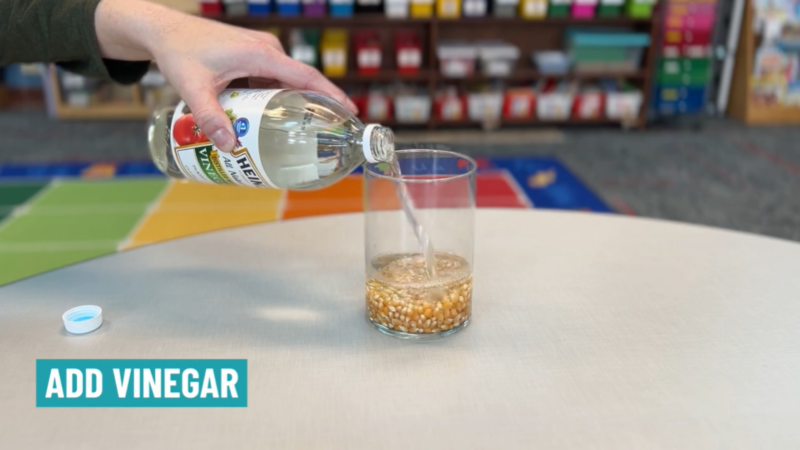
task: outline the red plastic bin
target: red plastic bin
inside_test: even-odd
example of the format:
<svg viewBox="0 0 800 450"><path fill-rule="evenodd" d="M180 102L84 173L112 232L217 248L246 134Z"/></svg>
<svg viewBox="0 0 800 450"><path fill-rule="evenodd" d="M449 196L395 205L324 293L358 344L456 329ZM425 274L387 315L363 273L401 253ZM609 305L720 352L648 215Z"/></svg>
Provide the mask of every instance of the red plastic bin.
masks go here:
<svg viewBox="0 0 800 450"><path fill-rule="evenodd" d="M507 119L530 119L535 116L536 106L536 93L534 89L526 88L521 88L517 89L508 89L505 94L503 108L503 117Z"/></svg>
<svg viewBox="0 0 800 450"><path fill-rule="evenodd" d="M410 75L418 73L422 64L422 54L420 36L416 31L410 30L397 30L394 35L394 46L397 70L401 74L406 75Z"/></svg>
<svg viewBox="0 0 800 450"><path fill-rule="evenodd" d="M467 96L450 93L437 95L434 105L434 111L437 118L444 122L456 122L465 120L467 116Z"/></svg>
<svg viewBox="0 0 800 450"><path fill-rule="evenodd" d="M363 75L375 75L380 71L382 63L382 53L380 40L378 34L373 31L359 31L354 34L354 44L356 61L358 72Z"/></svg>

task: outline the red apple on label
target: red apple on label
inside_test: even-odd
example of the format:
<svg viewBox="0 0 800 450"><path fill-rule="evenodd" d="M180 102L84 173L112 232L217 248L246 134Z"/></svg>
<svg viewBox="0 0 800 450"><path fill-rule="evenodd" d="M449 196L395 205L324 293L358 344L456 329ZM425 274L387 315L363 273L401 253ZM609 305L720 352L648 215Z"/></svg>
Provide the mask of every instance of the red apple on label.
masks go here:
<svg viewBox="0 0 800 450"><path fill-rule="evenodd" d="M203 133L198 126L194 122L192 114L186 114L179 118L175 123L172 130L173 137L178 145L182 146L209 141Z"/></svg>

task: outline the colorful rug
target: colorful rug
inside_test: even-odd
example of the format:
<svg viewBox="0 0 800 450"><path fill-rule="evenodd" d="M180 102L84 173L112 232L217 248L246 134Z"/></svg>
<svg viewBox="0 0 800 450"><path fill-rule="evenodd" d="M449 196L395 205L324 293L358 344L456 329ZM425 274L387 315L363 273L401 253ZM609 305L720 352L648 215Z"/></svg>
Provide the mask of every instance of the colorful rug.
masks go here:
<svg viewBox="0 0 800 450"><path fill-rule="evenodd" d="M151 163L73 163L52 165L0 165L0 285L5 284L61 267L116 252L186 236L250 224L329 214L359 212L362 208L361 176L356 174L327 189L310 192L293 192L177 182L162 177ZM479 159L476 198L477 206L483 208L548 208L608 212L612 210L556 159L543 157L506 159Z"/></svg>

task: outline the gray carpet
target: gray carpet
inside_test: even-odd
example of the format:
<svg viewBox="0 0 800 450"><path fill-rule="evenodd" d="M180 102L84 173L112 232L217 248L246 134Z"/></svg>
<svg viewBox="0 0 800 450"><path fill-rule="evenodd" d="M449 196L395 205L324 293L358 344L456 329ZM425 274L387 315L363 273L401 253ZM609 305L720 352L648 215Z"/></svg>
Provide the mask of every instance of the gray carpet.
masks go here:
<svg viewBox="0 0 800 450"><path fill-rule="evenodd" d="M538 154L555 155L617 211L621 213L722 227L800 241L800 128L745 128L729 121L706 121L700 130L662 127L643 131L624 131L612 128L598 129L569 128L562 130L563 139L543 139L517 144L486 144L475 146L453 144L448 146L475 156L508 156ZM139 122L79 123L59 123L34 112L0 113L0 162L69 161L146 159L144 124Z"/></svg>

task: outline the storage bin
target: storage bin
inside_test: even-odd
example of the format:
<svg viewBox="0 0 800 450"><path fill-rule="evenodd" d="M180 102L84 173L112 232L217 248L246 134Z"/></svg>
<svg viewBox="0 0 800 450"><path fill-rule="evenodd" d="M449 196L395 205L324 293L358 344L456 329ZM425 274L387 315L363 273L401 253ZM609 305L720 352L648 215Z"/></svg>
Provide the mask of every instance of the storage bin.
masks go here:
<svg viewBox="0 0 800 450"><path fill-rule="evenodd" d="M223 6L221 0L199 0L200 11L201 15L211 17L215 16L219 16L223 14Z"/></svg>
<svg viewBox="0 0 800 450"><path fill-rule="evenodd" d="M515 119L517 120L532 119L535 113L536 97L536 92L530 88L514 88L506 90L503 108L503 117L507 119Z"/></svg>
<svg viewBox="0 0 800 450"><path fill-rule="evenodd" d="M698 86L705 86L710 77L710 61L707 59L665 59L661 61L658 77L658 84L663 85Z"/></svg>
<svg viewBox="0 0 800 450"><path fill-rule="evenodd" d="M573 4L571 8L571 16L576 19L593 19L595 15L596 5L589 5Z"/></svg>
<svg viewBox="0 0 800 450"><path fill-rule="evenodd" d="M465 120L467 117L466 97L463 95L459 95L455 89L449 89L438 94L435 103L435 113L437 118L444 122L457 122Z"/></svg>
<svg viewBox="0 0 800 450"><path fill-rule="evenodd" d="M453 41L440 42L437 52L441 72L443 76L454 78L462 78L470 76L474 73L478 51L476 46L465 42Z"/></svg>
<svg viewBox="0 0 800 450"><path fill-rule="evenodd" d="M461 15L461 0L436 0L436 5L437 17L444 19L458 19Z"/></svg>
<svg viewBox="0 0 800 450"><path fill-rule="evenodd" d="M554 18L566 18L570 16L570 8L573 0L550 0L548 8L547 16Z"/></svg>
<svg viewBox="0 0 800 450"><path fill-rule="evenodd" d="M390 120L392 116L392 98L383 92L372 92L366 97L365 114L367 119L371 122L378 122Z"/></svg>
<svg viewBox="0 0 800 450"><path fill-rule="evenodd" d="M355 13L383 13L384 9L383 0L355 0Z"/></svg>
<svg viewBox="0 0 800 450"><path fill-rule="evenodd" d="M571 7L571 16L576 19L590 19L594 18L595 14L596 4L589 4L573 3Z"/></svg>
<svg viewBox="0 0 800 450"><path fill-rule="evenodd" d="M665 20L665 27L671 29L685 29L697 31L712 31L715 20L715 16L713 12L707 15L679 16L667 16Z"/></svg>
<svg viewBox="0 0 800 450"><path fill-rule="evenodd" d="M319 47L319 31L310 29L308 30L292 30L289 38L290 54L292 58L314 67L318 67L319 63L318 59Z"/></svg>
<svg viewBox="0 0 800 450"><path fill-rule="evenodd" d="M574 71L584 73L612 72L617 73L629 73L639 71L643 50L650 42L649 35L644 33L635 33L600 31L589 31L570 29L567 33L566 40L570 57L574 63Z"/></svg>
<svg viewBox="0 0 800 450"><path fill-rule="evenodd" d="M323 73L329 77L340 77L346 75L347 63L348 37L345 30L328 29L324 31L321 39L320 46Z"/></svg>
<svg viewBox="0 0 800 450"><path fill-rule="evenodd" d="M568 56L563 51L544 51L540 52L534 52L532 56L533 61L539 72L543 75L550 75L555 76L564 75L568 73L570 69L571 62Z"/></svg>
<svg viewBox="0 0 800 450"><path fill-rule="evenodd" d="M345 92L348 97L358 109L358 116L361 121L365 123L368 119L367 110L367 94L361 90L354 91L349 89L345 91Z"/></svg>
<svg viewBox="0 0 800 450"><path fill-rule="evenodd" d="M662 41L660 52L663 58L694 58L696 59L709 58L712 56L712 49L710 44L688 44L684 43L680 44L670 44Z"/></svg>
<svg viewBox="0 0 800 450"><path fill-rule="evenodd" d="M310 17L320 17L325 16L327 8L326 0L303 0L303 12L305 16Z"/></svg>
<svg viewBox="0 0 800 450"><path fill-rule="evenodd" d="M484 17L487 15L488 5L488 0L463 0L462 9L462 13L463 17L468 18L475 18Z"/></svg>
<svg viewBox="0 0 800 450"><path fill-rule="evenodd" d="M519 14L522 18L535 20L544 19L547 15L548 4L547 0L520 0L519 7Z"/></svg>
<svg viewBox="0 0 800 450"><path fill-rule="evenodd" d="M401 94L396 96L394 101L395 117L398 123L424 123L429 122L431 110L431 97L425 94L412 95L406 94Z"/></svg>
<svg viewBox="0 0 800 450"><path fill-rule="evenodd" d="M356 63L359 74L364 75L375 75L380 71L382 62L382 52L380 40L377 32L370 30L357 31L354 35L354 42Z"/></svg>
<svg viewBox="0 0 800 450"><path fill-rule="evenodd" d="M271 4L270 0L248 0L248 11L249 15L254 16L267 16L271 11Z"/></svg>
<svg viewBox="0 0 800 450"><path fill-rule="evenodd" d="M686 18L709 17L715 17L717 6L715 2L711 3L704 3L696 2L690 3L668 2L666 5L666 10L665 17L682 17Z"/></svg>
<svg viewBox="0 0 800 450"><path fill-rule="evenodd" d="M385 10L385 15L390 18L407 18L409 15L409 0L384 0Z"/></svg>
<svg viewBox="0 0 800 450"><path fill-rule="evenodd" d="M541 120L550 121L565 120L570 118L574 97L574 88L570 83L563 81L559 83L549 80L541 82L539 86L536 105L537 117Z"/></svg>
<svg viewBox="0 0 800 450"><path fill-rule="evenodd" d="M276 0L276 11L279 16L288 17L292 17L299 16L301 12L301 5L300 0Z"/></svg>
<svg viewBox="0 0 800 450"><path fill-rule="evenodd" d="M603 91L595 86L588 86L580 89L580 91L576 94L573 107L572 116L581 119L597 119L603 117L604 113L604 98Z"/></svg>
<svg viewBox="0 0 800 450"><path fill-rule="evenodd" d="M602 18L613 18L620 17L622 14L624 4L624 0L601 0L597 7L596 16Z"/></svg>
<svg viewBox="0 0 800 450"><path fill-rule="evenodd" d="M664 29L664 45L673 45L706 46L711 44L711 30L670 29Z"/></svg>
<svg viewBox="0 0 800 450"><path fill-rule="evenodd" d="M352 17L354 13L354 0L329 0L329 12L332 17L339 17L343 18L348 17Z"/></svg>
<svg viewBox="0 0 800 450"><path fill-rule="evenodd" d="M248 5L247 0L223 0L223 4L226 17L242 17L248 15Z"/></svg>
<svg viewBox="0 0 800 450"><path fill-rule="evenodd" d="M517 12L519 9L519 0L494 0L493 7L493 15L496 17L512 18L517 16Z"/></svg>
<svg viewBox="0 0 800 450"><path fill-rule="evenodd" d="M647 19L651 18L655 1L653 0L627 0L625 7L626 15L631 18L638 19Z"/></svg>
<svg viewBox="0 0 800 450"><path fill-rule="evenodd" d="M673 115L697 113L702 112L705 102L706 91L704 87L666 86L659 86L656 92L654 105L659 114L666 115Z"/></svg>
<svg viewBox="0 0 800 450"><path fill-rule="evenodd" d="M470 120L484 123L489 122L496 122L500 120L502 112L503 100L504 97L502 92L482 92L480 93L470 93L468 96L468 116Z"/></svg>
<svg viewBox="0 0 800 450"><path fill-rule="evenodd" d="M412 30L396 30L394 36L394 46L396 58L396 65L398 72L402 75L409 75L418 73L421 67L422 61L422 55L420 37L416 31Z"/></svg>
<svg viewBox="0 0 800 450"><path fill-rule="evenodd" d="M433 16L434 6L434 0L410 0L410 17L419 19L430 18Z"/></svg>
<svg viewBox="0 0 800 450"><path fill-rule="evenodd" d="M482 41L477 44L479 57L481 62L481 69L484 76L491 77L507 77L512 74L519 58L519 49L513 45L503 41Z"/></svg>
<svg viewBox="0 0 800 450"><path fill-rule="evenodd" d="M605 100L606 118L616 120L629 120L637 118L641 110L643 100L643 96L642 92L626 83L622 84L605 83Z"/></svg>

